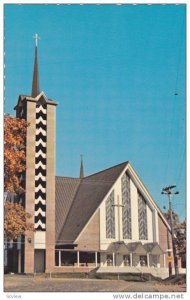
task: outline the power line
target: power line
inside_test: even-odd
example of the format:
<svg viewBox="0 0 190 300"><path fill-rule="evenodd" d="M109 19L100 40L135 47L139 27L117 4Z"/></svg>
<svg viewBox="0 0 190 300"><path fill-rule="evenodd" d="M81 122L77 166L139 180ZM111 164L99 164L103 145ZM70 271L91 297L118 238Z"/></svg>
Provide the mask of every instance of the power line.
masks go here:
<svg viewBox="0 0 190 300"><path fill-rule="evenodd" d="M185 159L185 152L186 154L185 147L183 150L181 162L177 178L176 182L178 186L180 182L180 181L182 177L182 172L184 167Z"/></svg>
<svg viewBox="0 0 190 300"><path fill-rule="evenodd" d="M166 164L165 177L166 181L168 177L168 170L170 163L170 156L172 144L173 128L175 111L176 109L176 105L174 105L175 101L177 98L178 94L178 90L179 74L181 62L182 57L181 56L182 48L184 40L183 31L185 19L183 17L180 32L180 38L178 48L179 49L178 51L176 67L176 77L175 81L173 98L172 105L172 110L170 126L168 141L168 148Z"/></svg>

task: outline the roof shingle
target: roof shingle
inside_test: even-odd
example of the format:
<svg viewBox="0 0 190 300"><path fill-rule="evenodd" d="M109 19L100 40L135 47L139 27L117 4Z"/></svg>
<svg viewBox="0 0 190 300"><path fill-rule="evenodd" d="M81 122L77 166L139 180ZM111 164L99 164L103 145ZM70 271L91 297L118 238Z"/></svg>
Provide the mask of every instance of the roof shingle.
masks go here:
<svg viewBox="0 0 190 300"><path fill-rule="evenodd" d="M112 186L120 174L126 166L127 162L123 163L84 178L80 180L76 179L67 178L68 182L70 179L74 185L72 190L68 183L66 184L64 177L57 179L56 177L56 209L57 241L64 243L71 243L75 241L77 237L101 203L103 199L109 191ZM66 212L63 212L65 208ZM62 212L64 214L62 217Z"/></svg>
<svg viewBox="0 0 190 300"><path fill-rule="evenodd" d="M80 179L73 178L61 177L56 176L55 185L56 194L55 192L56 204L55 216L56 220L56 240L58 240L60 232L66 219L68 213L75 195L80 183Z"/></svg>

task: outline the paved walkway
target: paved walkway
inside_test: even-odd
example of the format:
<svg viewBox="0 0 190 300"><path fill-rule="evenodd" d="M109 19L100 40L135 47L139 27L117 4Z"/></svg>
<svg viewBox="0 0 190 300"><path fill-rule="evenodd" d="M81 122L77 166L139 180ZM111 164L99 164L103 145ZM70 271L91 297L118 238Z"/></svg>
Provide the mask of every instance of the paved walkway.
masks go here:
<svg viewBox="0 0 190 300"><path fill-rule="evenodd" d="M170 291L174 291L174 286L169 285L169 286L162 285L152 281L146 282L132 282L121 280L106 280L84 279L76 279L54 278L43 278L37 277L19 276L15 275L13 276L5 276L4 285L4 291L7 292L159 292L163 291L165 292ZM181 292L185 291L185 288L180 287L176 286L175 292L179 291Z"/></svg>

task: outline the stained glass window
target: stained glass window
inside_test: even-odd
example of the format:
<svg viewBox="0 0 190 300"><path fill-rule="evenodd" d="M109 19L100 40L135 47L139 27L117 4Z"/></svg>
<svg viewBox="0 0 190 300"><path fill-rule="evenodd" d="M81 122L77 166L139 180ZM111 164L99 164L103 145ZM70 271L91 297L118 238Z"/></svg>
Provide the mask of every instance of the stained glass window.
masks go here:
<svg viewBox="0 0 190 300"><path fill-rule="evenodd" d="M115 238L115 210L113 204L114 206L114 192L113 190L107 199L106 202L106 238Z"/></svg>
<svg viewBox="0 0 190 300"><path fill-rule="evenodd" d="M123 234L123 239L131 239L131 204L130 185L130 179L128 175L126 174L124 174L121 179L122 197L122 205L123 203L122 216Z"/></svg>
<svg viewBox="0 0 190 300"><path fill-rule="evenodd" d="M139 233L139 239L142 240L146 240L148 239L147 226L147 214L146 203L144 199L140 193L138 191L138 215Z"/></svg>

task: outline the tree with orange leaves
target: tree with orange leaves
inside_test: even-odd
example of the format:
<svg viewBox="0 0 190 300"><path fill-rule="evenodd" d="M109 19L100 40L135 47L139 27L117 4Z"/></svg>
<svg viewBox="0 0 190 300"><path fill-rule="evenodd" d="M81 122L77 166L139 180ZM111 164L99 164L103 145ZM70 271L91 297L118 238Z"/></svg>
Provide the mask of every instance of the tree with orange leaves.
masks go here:
<svg viewBox="0 0 190 300"><path fill-rule="evenodd" d="M20 179L21 174L25 171L26 167L26 144L25 142L28 123L25 120L16 118L10 116L6 116L4 124L4 191L19 194L24 193L24 189L21 184Z"/></svg>
<svg viewBox="0 0 190 300"><path fill-rule="evenodd" d="M4 227L4 231L5 237L14 240L16 240L20 235L24 235L26 230L33 230L33 224L28 222L28 220L31 216L31 215L27 213L22 205L17 203L6 202L5 205L5 210Z"/></svg>
<svg viewBox="0 0 190 300"><path fill-rule="evenodd" d="M24 186L22 185L21 176L26 169L26 138L27 126L29 125L25 120L12 117L13 116L5 116L4 125L4 190L6 193L10 193L16 196L22 195L24 192ZM5 237L12 239L16 239L20 235L24 234L26 230L32 230L33 225L27 221L31 216L26 212L21 204L8 201L6 201L4 205L5 210L4 227L4 233Z"/></svg>

